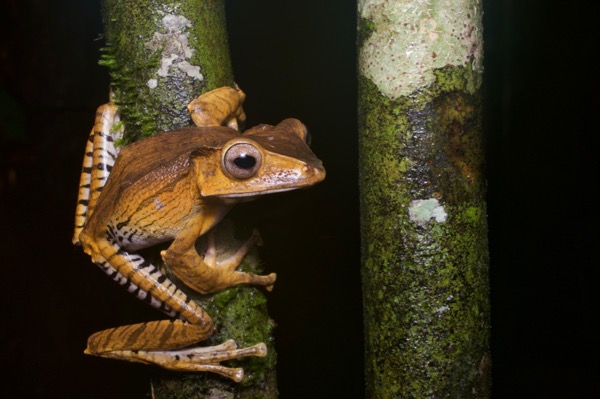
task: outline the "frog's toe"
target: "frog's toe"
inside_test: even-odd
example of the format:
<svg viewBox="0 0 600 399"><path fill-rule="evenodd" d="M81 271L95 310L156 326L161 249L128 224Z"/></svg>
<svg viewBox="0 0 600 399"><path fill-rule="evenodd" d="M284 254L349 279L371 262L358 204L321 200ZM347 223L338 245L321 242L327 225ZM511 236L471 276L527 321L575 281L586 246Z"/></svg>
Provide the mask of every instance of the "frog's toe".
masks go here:
<svg viewBox="0 0 600 399"><path fill-rule="evenodd" d="M235 275L236 285L242 284L253 285L259 285L264 286L267 291L272 291L273 287L276 280L276 273L271 273L268 275L259 275L250 273L240 272L236 272Z"/></svg>

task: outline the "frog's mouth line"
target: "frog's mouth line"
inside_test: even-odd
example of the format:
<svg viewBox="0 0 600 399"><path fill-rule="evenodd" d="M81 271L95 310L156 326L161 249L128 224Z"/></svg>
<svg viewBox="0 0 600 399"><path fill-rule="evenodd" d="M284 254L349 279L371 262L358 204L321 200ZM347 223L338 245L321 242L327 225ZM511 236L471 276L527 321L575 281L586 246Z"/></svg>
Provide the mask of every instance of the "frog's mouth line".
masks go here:
<svg viewBox="0 0 600 399"><path fill-rule="evenodd" d="M216 199L237 201L250 200L263 195L283 192L306 188L308 188L322 181L325 177L325 171L321 168L315 168L313 174L310 178L301 178L282 185L278 187L273 187L276 185L262 184L262 186L266 188L261 190L256 188L256 183L245 188L249 191L243 192L216 193L209 195L202 196L205 198L214 198Z"/></svg>
<svg viewBox="0 0 600 399"><path fill-rule="evenodd" d="M222 195L216 195L216 197L226 199L234 198L255 197L260 196L264 194L268 194L275 193L290 191L302 188L303 187L287 187L289 188L269 189L271 190L258 191L246 193L238 193Z"/></svg>

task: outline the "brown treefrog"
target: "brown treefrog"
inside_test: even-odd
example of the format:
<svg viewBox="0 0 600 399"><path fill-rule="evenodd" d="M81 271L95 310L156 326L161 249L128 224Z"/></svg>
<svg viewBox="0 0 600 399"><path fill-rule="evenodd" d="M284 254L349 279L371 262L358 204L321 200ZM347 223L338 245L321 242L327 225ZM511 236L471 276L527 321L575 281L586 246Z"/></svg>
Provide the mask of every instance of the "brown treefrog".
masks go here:
<svg viewBox="0 0 600 399"><path fill-rule="evenodd" d="M84 250L101 269L131 293L174 318L113 328L95 333L88 339L87 354L157 365L168 369L186 371L211 371L240 382L244 370L220 365L220 361L249 356L265 356L267 347L262 343L239 350L231 339L220 345L209 347L193 346L212 335L215 327L210 317L199 304L193 301L158 268L135 252L140 249L171 240L170 246L160 254L171 272L190 288L202 294L212 293L242 284L262 285L269 289L274 285L276 274L258 275L235 270L259 238L257 232L230 258L217 262L214 239L210 239L210 229L221 220L234 204L265 194L311 186L324 179L325 171L320 160L309 150L307 128L297 119L287 119L275 126L259 125L240 134L237 130L238 122L246 119L242 107L245 96L239 88L223 87L207 93L192 101L188 108L196 126L163 133L128 145L119 151L115 141L123 132L118 109L112 102L100 107L86 149L81 176L73 242ZM207 233L209 246L203 258L195 249L196 239Z"/></svg>

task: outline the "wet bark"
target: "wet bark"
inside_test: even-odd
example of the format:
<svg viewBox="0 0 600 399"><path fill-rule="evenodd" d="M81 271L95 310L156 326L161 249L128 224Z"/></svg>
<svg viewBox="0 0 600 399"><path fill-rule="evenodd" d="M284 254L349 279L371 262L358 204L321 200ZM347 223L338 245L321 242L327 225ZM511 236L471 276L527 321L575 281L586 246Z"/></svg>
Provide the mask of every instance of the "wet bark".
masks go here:
<svg viewBox="0 0 600 399"><path fill-rule="evenodd" d="M362 264L365 316L367 398L490 398L489 302L487 229L481 129L482 31L480 0L379 1L361 0L359 6L359 122Z"/></svg>
<svg viewBox="0 0 600 399"><path fill-rule="evenodd" d="M101 63L109 68L113 98L120 107L125 128L124 144L161 132L192 124L187 109L188 102L202 93L224 85L234 85L227 40L223 0L185 0L175 1L141 0L103 0L106 46ZM240 347L266 342L270 354L264 358L245 358L228 364L237 367L244 367L246 378L239 384L210 373L175 373L149 368L152 373L153 398L277 398L277 391L275 373L276 356L273 345L272 324L267 313L264 290L253 287L236 287L211 296L200 296L187 291L196 300L203 304L215 322L218 331L206 344L218 344L227 339L234 339ZM226 222L219 226L217 240L218 252L225 255L235 250L251 234L248 228L234 228L232 224ZM259 272L258 259L254 250L244 261L241 270ZM154 262L161 262L157 252L149 255Z"/></svg>

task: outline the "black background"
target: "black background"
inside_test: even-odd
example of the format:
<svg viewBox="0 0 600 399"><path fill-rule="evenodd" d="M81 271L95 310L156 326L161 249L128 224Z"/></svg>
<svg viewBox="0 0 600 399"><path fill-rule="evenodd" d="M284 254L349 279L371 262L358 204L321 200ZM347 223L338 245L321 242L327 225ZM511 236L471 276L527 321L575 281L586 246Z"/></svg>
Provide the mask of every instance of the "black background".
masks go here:
<svg viewBox="0 0 600 399"><path fill-rule="evenodd" d="M596 206L596 120L598 116L597 6L589 1L485 0L485 121L491 261L494 398L598 398L598 339L593 324L597 317ZM96 107L107 100L108 72L97 64L102 28L99 4L77 0L3 0L0 17L0 263L2 269L0 345L5 371L1 372L3 398L145 398L152 368L82 356L87 336L98 329L162 317L111 283L69 242L82 152ZM327 181L311 190L280 194L238 207L235 212L260 230L266 243L260 252L268 270L279 273L277 287L269 296L271 315L278 323L279 386L282 398L364 398L358 212L356 95L355 2L342 0L262 1L228 0L228 25L236 80L246 92L249 124L273 123L294 115L308 125L314 137L313 148L327 166Z"/></svg>

